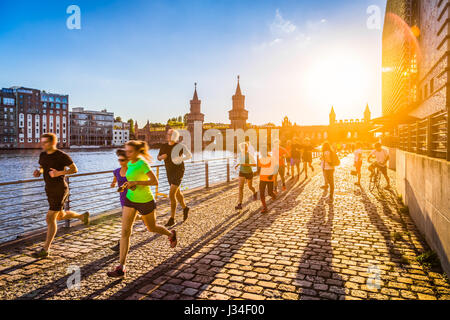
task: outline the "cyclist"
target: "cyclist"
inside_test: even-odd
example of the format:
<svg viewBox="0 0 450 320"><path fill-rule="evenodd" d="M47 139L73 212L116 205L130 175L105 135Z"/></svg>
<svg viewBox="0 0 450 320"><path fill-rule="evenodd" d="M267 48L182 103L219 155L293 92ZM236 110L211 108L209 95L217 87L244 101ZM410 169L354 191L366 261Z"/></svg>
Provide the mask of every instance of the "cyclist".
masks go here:
<svg viewBox="0 0 450 320"><path fill-rule="evenodd" d="M391 188L390 184L390 180L387 173L387 163L389 160L389 154L387 150L383 148L382 147L381 143L376 143L375 146L375 150L372 151L368 158L369 163L373 157L375 160L369 167L369 169L371 173L370 178L371 178L371 180L375 173L375 168L378 168L385 178L387 183L387 184L384 189L388 189Z"/></svg>

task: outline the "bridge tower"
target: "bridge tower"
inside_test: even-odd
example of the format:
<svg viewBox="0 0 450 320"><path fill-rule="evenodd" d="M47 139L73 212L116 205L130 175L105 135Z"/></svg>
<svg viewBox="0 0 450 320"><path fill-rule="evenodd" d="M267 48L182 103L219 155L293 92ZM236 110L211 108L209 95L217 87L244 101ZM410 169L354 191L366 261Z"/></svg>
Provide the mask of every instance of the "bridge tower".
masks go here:
<svg viewBox="0 0 450 320"><path fill-rule="evenodd" d="M246 126L247 126L246 122L248 118L248 112L245 108L245 96L241 94L240 82L240 78L238 75L238 81L236 91L232 98L232 109L229 113L229 118L231 122L231 128L236 130L237 129L241 129L246 130Z"/></svg>

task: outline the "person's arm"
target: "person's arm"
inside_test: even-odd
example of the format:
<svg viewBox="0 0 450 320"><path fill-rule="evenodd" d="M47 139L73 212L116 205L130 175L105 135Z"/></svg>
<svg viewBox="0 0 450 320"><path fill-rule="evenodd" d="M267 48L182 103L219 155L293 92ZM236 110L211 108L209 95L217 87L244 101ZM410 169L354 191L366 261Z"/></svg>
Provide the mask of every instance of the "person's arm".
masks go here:
<svg viewBox="0 0 450 320"><path fill-rule="evenodd" d="M389 154L386 152L386 157L384 158L386 158L384 162L383 161L383 165L386 165L390 158Z"/></svg>
<svg viewBox="0 0 450 320"><path fill-rule="evenodd" d="M59 171L55 169L51 168L50 169L49 173L50 177L55 178L61 176L67 175L74 174L78 172L78 170L75 164L76 163L73 163L69 165L63 170Z"/></svg>
<svg viewBox="0 0 450 320"><path fill-rule="evenodd" d="M163 152L163 148L161 148L158 154L157 159L160 161L162 161L166 159L167 157L167 153L166 155L164 150Z"/></svg>
<svg viewBox="0 0 450 320"><path fill-rule="evenodd" d="M117 180L115 174L113 177L113 180L111 184L111 188L114 188L116 186Z"/></svg>
<svg viewBox="0 0 450 320"><path fill-rule="evenodd" d="M125 182L127 188L129 189L137 185L146 186L153 186L158 185L159 181L151 169L146 175L148 176L149 180L143 181L131 181Z"/></svg>
<svg viewBox="0 0 450 320"><path fill-rule="evenodd" d="M33 173L33 176L37 178L41 176L43 169L40 165L40 168L35 170Z"/></svg>
<svg viewBox="0 0 450 320"><path fill-rule="evenodd" d="M192 158L192 154L188 148L183 144L183 153L181 157L182 157L182 161L187 161L191 159Z"/></svg>
<svg viewBox="0 0 450 320"><path fill-rule="evenodd" d="M367 161L370 162L373 157L374 157L374 153L372 151L368 157Z"/></svg>

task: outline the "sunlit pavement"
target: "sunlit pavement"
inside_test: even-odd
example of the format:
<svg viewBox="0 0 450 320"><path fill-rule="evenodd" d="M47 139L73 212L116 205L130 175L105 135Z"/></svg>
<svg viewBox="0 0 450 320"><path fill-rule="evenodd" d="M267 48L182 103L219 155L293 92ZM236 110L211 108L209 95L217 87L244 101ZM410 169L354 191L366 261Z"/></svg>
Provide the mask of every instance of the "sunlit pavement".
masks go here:
<svg viewBox="0 0 450 320"><path fill-rule="evenodd" d="M399 212L401 206L394 191L368 192L368 171L364 168L363 189L354 186L355 179L350 173L352 161L349 156L336 171L336 196L333 204L328 203L322 189L323 178L317 165L313 178L300 181L288 178L288 190L279 194L278 200L269 204L270 212L265 215L260 214L260 201L250 202L250 193L246 190L247 203L242 211L234 211L237 195L236 181L192 193L187 198L192 208L189 220L176 226L179 234L179 247L170 250L167 238L149 234L140 222L135 225L129 257L127 278L121 281L107 278L105 272L116 265L119 256L109 249L116 244L120 234L120 218L115 218L91 227L77 230L56 239L53 249L53 258L37 261L29 254L43 243L11 248L0 253L0 299L257 299L450 299L450 285L440 273L423 268L416 260L417 255L429 250L408 214ZM73 285L75 277L67 272L80 267L81 282L79 289ZM167 204L158 207L159 222L164 223L167 218Z"/></svg>

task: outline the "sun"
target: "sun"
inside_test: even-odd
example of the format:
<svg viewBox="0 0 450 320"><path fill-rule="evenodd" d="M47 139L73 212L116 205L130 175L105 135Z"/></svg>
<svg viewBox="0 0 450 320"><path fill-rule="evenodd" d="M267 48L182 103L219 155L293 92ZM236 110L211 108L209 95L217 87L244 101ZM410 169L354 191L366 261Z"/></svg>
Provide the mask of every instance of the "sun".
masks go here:
<svg viewBox="0 0 450 320"><path fill-rule="evenodd" d="M367 67L359 56L348 52L335 52L331 51L321 55L315 58L313 63L308 66L305 76L306 82L306 94L315 107L320 108L329 108L333 105L343 112L348 112L355 109L363 101L367 101L370 74Z"/></svg>

